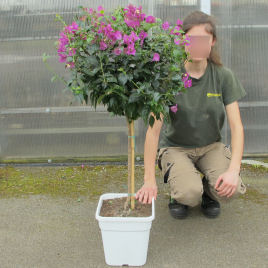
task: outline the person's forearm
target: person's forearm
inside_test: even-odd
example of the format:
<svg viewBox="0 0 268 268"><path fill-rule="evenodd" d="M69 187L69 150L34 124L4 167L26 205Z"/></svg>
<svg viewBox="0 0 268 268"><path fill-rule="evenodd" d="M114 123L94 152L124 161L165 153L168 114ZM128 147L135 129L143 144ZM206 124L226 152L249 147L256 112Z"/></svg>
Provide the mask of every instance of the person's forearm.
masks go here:
<svg viewBox="0 0 268 268"><path fill-rule="evenodd" d="M153 180L155 180L155 162L158 144L159 137L155 136L152 132L147 132L144 147L144 170L145 168L144 177L144 181Z"/></svg>
<svg viewBox="0 0 268 268"><path fill-rule="evenodd" d="M230 164L228 169L233 171L235 170L239 172L240 172L241 165L241 161L243 156L244 144L244 130L242 125L238 126L234 126L232 129L231 127L231 141L232 155Z"/></svg>

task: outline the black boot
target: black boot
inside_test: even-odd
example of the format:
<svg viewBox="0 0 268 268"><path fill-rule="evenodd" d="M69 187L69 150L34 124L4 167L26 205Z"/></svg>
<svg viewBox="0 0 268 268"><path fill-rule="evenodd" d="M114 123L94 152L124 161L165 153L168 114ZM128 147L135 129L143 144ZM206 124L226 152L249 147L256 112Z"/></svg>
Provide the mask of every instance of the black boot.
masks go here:
<svg viewBox="0 0 268 268"><path fill-rule="evenodd" d="M182 219L187 217L188 213L188 206L180 203L178 202L174 199L170 197L170 200L168 205L171 216L177 219Z"/></svg>
<svg viewBox="0 0 268 268"><path fill-rule="evenodd" d="M220 203L216 200L212 199L204 190L202 197L201 208L204 215L210 218L214 218L218 216L220 213Z"/></svg>

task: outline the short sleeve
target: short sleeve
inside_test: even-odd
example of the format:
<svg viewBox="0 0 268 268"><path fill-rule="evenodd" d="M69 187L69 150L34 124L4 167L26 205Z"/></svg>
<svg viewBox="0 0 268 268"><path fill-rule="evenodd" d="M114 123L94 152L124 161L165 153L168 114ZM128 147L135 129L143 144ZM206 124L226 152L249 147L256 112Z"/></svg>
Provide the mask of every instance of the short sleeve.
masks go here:
<svg viewBox="0 0 268 268"><path fill-rule="evenodd" d="M222 94L223 102L225 106L244 97L247 94L244 88L241 83L233 72L228 68L224 67L223 70L222 90Z"/></svg>

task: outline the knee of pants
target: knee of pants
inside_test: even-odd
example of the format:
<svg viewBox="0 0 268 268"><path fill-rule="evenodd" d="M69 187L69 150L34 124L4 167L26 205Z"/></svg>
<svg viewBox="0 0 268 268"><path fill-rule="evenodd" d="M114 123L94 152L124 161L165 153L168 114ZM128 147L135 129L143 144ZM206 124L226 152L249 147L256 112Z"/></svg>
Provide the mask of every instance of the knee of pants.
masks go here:
<svg viewBox="0 0 268 268"><path fill-rule="evenodd" d="M203 188L202 187L198 187L195 186L185 189L184 188L182 192L181 189L178 189L178 191L174 191L173 194L175 196L171 196L174 198L180 203L193 207L198 205L201 201L203 192Z"/></svg>

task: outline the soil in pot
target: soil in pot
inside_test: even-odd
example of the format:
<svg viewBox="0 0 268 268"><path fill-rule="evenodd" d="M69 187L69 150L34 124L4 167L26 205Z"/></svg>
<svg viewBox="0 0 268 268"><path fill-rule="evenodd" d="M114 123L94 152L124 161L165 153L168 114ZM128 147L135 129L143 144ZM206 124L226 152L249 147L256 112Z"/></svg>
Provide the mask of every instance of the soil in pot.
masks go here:
<svg viewBox="0 0 268 268"><path fill-rule="evenodd" d="M107 217L148 217L152 215L152 204L144 204L140 202L141 201L135 199L135 208L136 209L132 210L128 206L125 210L124 207L127 197L121 197L119 198L109 199L103 200L103 201L100 212L100 216Z"/></svg>

